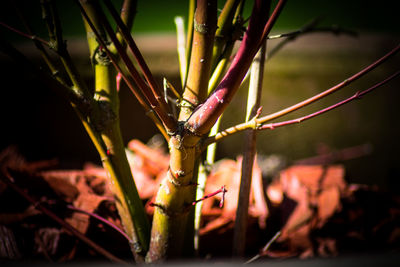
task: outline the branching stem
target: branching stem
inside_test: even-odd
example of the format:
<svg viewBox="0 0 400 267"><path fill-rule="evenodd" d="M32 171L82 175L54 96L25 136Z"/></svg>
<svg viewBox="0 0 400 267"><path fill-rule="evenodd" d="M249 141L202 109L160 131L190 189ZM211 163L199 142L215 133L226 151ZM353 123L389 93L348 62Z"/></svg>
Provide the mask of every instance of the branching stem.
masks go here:
<svg viewBox="0 0 400 267"><path fill-rule="evenodd" d="M350 97L346 99L328 107L320 110L311 114L294 119L280 122L265 124L261 122L262 118L258 119L256 117L252 120L248 122L229 128L219 133L213 137L208 138L204 143L204 148L209 144L220 141L224 138L233 134L249 129L263 130L268 129L272 130L276 128L288 125L293 124L299 123L317 116L327 112L331 110L341 106L349 102L360 98L371 91L374 90L400 75L400 70L384 80L365 90L357 93Z"/></svg>
<svg viewBox="0 0 400 267"><path fill-rule="evenodd" d="M283 116L294 111L306 106L333 93L355 81L374 69L383 63L388 59L396 54L400 49L400 44L388 53L376 61L352 76L340 83L314 96L296 104L284 109L266 116L261 117L256 120L253 120L228 128L217 134L204 140L203 148L214 142L217 142L226 137L249 128L253 128L256 126L260 126L264 123Z"/></svg>

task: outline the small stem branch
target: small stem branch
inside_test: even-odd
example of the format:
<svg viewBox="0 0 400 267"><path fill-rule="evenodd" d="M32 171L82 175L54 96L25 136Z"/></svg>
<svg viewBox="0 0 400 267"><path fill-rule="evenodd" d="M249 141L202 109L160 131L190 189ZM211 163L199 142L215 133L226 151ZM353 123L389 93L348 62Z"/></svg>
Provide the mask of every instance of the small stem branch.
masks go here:
<svg viewBox="0 0 400 267"><path fill-rule="evenodd" d="M61 24L59 19L59 15L56 8L53 0L41 0L42 12L48 31L50 39L49 43L51 48L58 54L65 69L73 85L73 89L77 91L85 97L88 101L92 101L91 94L73 62L68 51L66 47L66 42L63 40Z"/></svg>
<svg viewBox="0 0 400 267"><path fill-rule="evenodd" d="M86 114L90 108L90 104L80 95L65 84L60 82L55 79L55 77L50 75L46 72L38 68L34 65L22 54L17 50L9 43L7 41L0 37L0 48L4 53L12 58L18 63L27 74L32 75L42 80L51 88L56 90L69 100L73 106L77 108L81 112Z"/></svg>
<svg viewBox="0 0 400 267"><path fill-rule="evenodd" d="M204 200L214 196L220 193L222 193L222 197L221 201L219 205L220 208L222 208L224 203L225 194L227 191L224 185L220 189L199 199L192 202L192 205L195 205L200 202Z"/></svg>
<svg viewBox="0 0 400 267"><path fill-rule="evenodd" d="M287 44L297 39L299 37L311 33L319 32L332 33L336 35L343 34L347 34L351 36L357 36L357 33L353 31L341 28L337 26L326 27L320 28L322 27L316 27L319 21L319 18L315 19L298 30L293 32L271 36L266 37L269 39L274 39L281 38L285 37L285 39L281 41L269 51L268 56L266 60L268 61L270 59Z"/></svg>
<svg viewBox="0 0 400 267"><path fill-rule="evenodd" d="M156 113L164 125L167 129L168 133L174 134L176 130L177 123L174 117L169 113L165 111L165 107L159 103L163 100L162 96L155 95L155 90L151 91L149 87L143 80L131 61L126 52L123 48L110 25L103 11L96 1L93 5L104 27L115 47L119 55L128 69L134 80L136 84L146 98L152 108ZM127 27L124 25L120 25L121 29Z"/></svg>
<svg viewBox="0 0 400 267"><path fill-rule="evenodd" d="M119 66L117 58L114 55L109 49L100 33L99 33L83 7L78 1L76 1L79 7L84 18L89 26L92 30L96 37L98 41L110 59L114 66L121 75L125 82L141 105L145 110L147 115L151 118L157 127L166 139L168 141L169 137L161 123L159 119L151 108L146 102L143 98L142 93L138 92L136 88L131 80L127 75L123 69Z"/></svg>
<svg viewBox="0 0 400 267"><path fill-rule="evenodd" d="M382 57L376 61L360 71L342 82L334 86L323 92L301 102L285 109L263 117L259 119L259 123L264 123L271 120L275 119L306 106L328 95L333 93L355 81L374 69L383 63L388 59L396 54L400 49L400 45L399 45Z"/></svg>
<svg viewBox="0 0 400 267"><path fill-rule="evenodd" d="M49 42L35 35L28 34L18 30L0 21L0 25L17 34L21 36L35 41L35 40L43 44L44 45L49 46Z"/></svg>
<svg viewBox="0 0 400 267"><path fill-rule="evenodd" d="M110 0L104 0L105 4L119 28L125 41L127 42L128 46L132 53L135 57L137 62L143 73L146 80L149 85L152 92L157 102L157 106L159 106L162 112L173 118L172 113L169 107L162 96L161 91L156 82L141 53L133 39L130 33L129 29L124 23L120 17L112 4ZM169 130L176 130L171 128L176 127L175 123L171 122L174 120L169 120ZM108 26L104 25L109 35L113 40L112 34L107 30Z"/></svg>
<svg viewBox="0 0 400 267"><path fill-rule="evenodd" d="M315 117L323 114L338 107L339 107L356 99L359 99L366 94L382 86L391 80L395 78L400 75L400 71L397 71L397 72L390 76L384 80L365 90L360 92L357 92L352 96L346 99L328 107L320 110L318 111L305 116L294 119L281 122L266 124L260 126L257 130L271 129L272 130L276 128L288 125L293 124L299 123Z"/></svg>
<svg viewBox="0 0 400 267"><path fill-rule="evenodd" d="M262 36L261 42L266 39L268 35L276 21L279 16L285 5L287 0L279 0L279 1L275 7L274 10L264 28L264 30Z"/></svg>
<svg viewBox="0 0 400 267"><path fill-rule="evenodd" d="M67 205L67 208L74 211L85 214L98 220L106 224L117 231L118 232L127 240L130 242L132 242L132 241L126 233L121 229L117 226L106 219L94 213L83 210L72 205Z"/></svg>
<svg viewBox="0 0 400 267"><path fill-rule="evenodd" d="M253 262L262 256L262 254L266 252L274 242L278 239L281 234L281 231L278 231L267 243L263 248L261 252L246 262L244 263L247 264L251 263Z"/></svg>
<svg viewBox="0 0 400 267"><path fill-rule="evenodd" d="M356 99L360 98L371 91L374 90L390 81L400 75L400 70L384 80L365 90L357 93L350 97L346 99L328 107L308 115L294 119L280 122L265 124L260 123L261 118L259 119L255 118L255 121L246 122L236 126L227 129L212 137L208 139L204 142L205 146L214 142L217 142L226 137L244 130L249 129L263 130L268 129L272 130L276 128L288 125L293 124L299 123L317 116L327 112L331 110L341 106Z"/></svg>
<svg viewBox="0 0 400 267"><path fill-rule="evenodd" d="M269 115L257 118L248 122L242 123L232 127L228 128L217 134L204 140L203 144L203 148L207 146L212 143L221 141L222 139L231 135L249 128L256 128L262 124L266 122L283 116L294 111L306 106L343 88L356 80L360 78L380 65L393 56L400 50L400 45L398 45L388 53L379 59L357 73L340 83L314 96L296 104L284 109Z"/></svg>

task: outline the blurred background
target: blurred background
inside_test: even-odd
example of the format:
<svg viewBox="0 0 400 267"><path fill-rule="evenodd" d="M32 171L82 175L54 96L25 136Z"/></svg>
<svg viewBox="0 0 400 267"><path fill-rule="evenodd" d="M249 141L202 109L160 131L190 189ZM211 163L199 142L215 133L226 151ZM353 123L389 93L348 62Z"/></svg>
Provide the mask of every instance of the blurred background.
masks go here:
<svg viewBox="0 0 400 267"><path fill-rule="evenodd" d="M330 26L334 24L358 33L357 37L343 34L319 33L307 34L288 44L266 63L262 101L263 114L272 113L316 94L346 79L394 48L400 41L400 21L394 1L366 1L360 0L346 1L290 0L271 34L276 34L296 30L318 17L322 17L321 26ZM277 154L287 159L288 163L326 153L352 148L360 154L354 158L338 162L345 164L348 181L358 183L375 184L385 189L399 190L400 172L400 133L398 105L400 78L393 81L363 98L348 104L324 115L302 123L273 130L267 130L258 134L258 152L263 155ZM0 144L0 151L13 143L28 160L59 159L62 168L79 168L84 162L91 161L100 164L98 155L71 107L60 95L37 79L20 71L15 63L5 53L0 53L1 102L0 113L2 137ZM138 10L132 33L160 85L164 76L179 89L179 76L173 18L177 15L187 17L187 1L139 1ZM57 1L65 36L71 54L88 84L92 84L91 69L81 16L73 1ZM126 143L133 138L146 142L158 132L148 119L130 91L124 86L120 91L122 132ZM396 55L383 65L339 92L277 121L303 116L337 102L379 82L399 69L400 55ZM12 3L19 2L28 20L39 36L47 40L46 30L41 20L39 1L4 1L0 10L1 21L20 30L24 29L15 12ZM245 116L246 92L247 82L245 82L224 116L221 129L243 122ZM1 27L0 35L10 41L38 66L45 67L33 45L28 41ZM217 158L228 157L233 158L242 153L243 134L239 134L226 139L218 145ZM272 50L280 40L268 41L267 48ZM252 0L248 2L245 14L250 14ZM115 1L119 6L122 1Z"/></svg>

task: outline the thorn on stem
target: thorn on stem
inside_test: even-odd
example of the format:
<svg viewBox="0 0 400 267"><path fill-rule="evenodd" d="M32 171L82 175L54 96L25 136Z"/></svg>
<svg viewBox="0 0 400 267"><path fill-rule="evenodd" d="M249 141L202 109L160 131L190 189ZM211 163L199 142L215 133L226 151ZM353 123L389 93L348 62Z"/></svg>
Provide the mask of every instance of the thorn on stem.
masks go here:
<svg viewBox="0 0 400 267"><path fill-rule="evenodd" d="M263 108L261 105L257 110L255 117L256 118L258 118L261 114Z"/></svg>
<svg viewBox="0 0 400 267"><path fill-rule="evenodd" d="M120 87L122 76L122 75L119 71L116 77L116 87L118 93L120 91Z"/></svg>
<svg viewBox="0 0 400 267"><path fill-rule="evenodd" d="M222 197L220 202L219 207L222 208L224 204L225 194L227 191L225 187L225 185L221 188L222 190Z"/></svg>

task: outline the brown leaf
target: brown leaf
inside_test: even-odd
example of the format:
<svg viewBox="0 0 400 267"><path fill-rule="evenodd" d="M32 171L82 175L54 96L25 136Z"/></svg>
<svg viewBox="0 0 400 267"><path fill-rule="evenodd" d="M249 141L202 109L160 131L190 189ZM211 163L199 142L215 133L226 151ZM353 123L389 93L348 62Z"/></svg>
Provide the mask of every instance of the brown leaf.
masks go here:
<svg viewBox="0 0 400 267"><path fill-rule="evenodd" d="M84 177L80 177L77 181L77 187L80 193L77 199L73 203L74 207L81 209L87 212L94 212L102 201L107 200L107 198L103 196L99 196L93 193L90 187L88 186ZM85 214L77 212L74 212L71 218L67 218L66 221L70 223L74 227L78 229L81 233L86 233L89 225L89 216Z"/></svg>
<svg viewBox="0 0 400 267"><path fill-rule="evenodd" d="M67 202L72 202L78 197L79 191L75 185L75 180L77 175L79 175L82 171L46 171L39 174L48 184L52 188L54 192Z"/></svg>
<svg viewBox="0 0 400 267"><path fill-rule="evenodd" d="M168 169L169 163L169 156L164 154L161 150L157 149L151 148L147 146L138 140L134 139L128 143L128 148L138 156L143 159L142 165L143 163L143 168L147 169L149 175L156 176L160 173Z"/></svg>
<svg viewBox="0 0 400 267"><path fill-rule="evenodd" d="M284 198L283 192L282 185L278 179L274 179L271 183L267 188L266 190L268 199L270 200L272 204L276 206L282 203L282 202Z"/></svg>
<svg viewBox="0 0 400 267"><path fill-rule="evenodd" d="M317 204L318 202L317 208L318 206L318 212L319 226L322 226L326 221L328 219L337 211L340 210L341 205L340 204L340 195L339 188L335 187L330 187L330 188L323 190L318 196Z"/></svg>

